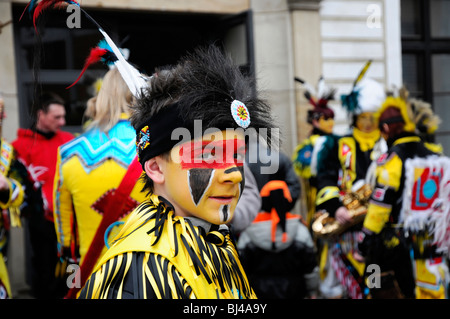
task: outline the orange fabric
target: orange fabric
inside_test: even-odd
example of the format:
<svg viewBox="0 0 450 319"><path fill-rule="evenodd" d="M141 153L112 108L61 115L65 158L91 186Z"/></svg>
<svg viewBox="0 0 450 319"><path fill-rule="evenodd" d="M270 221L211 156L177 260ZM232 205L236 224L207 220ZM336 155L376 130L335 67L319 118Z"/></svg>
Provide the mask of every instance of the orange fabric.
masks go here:
<svg viewBox="0 0 450 319"><path fill-rule="evenodd" d="M273 180L266 183L260 192L261 197L269 197L271 192L271 191L281 189L285 198L290 202L292 202L292 198L286 182L279 180ZM275 208L272 208L270 213L268 212L262 212L258 213L258 214L253 222L255 223L260 222L272 220L271 229L271 236L272 242L275 242L276 236L276 230L277 226L280 221L278 214ZM300 217L288 212L286 215L286 220L292 218L298 218ZM283 243L287 241L287 234L283 232L282 237L282 241Z"/></svg>
<svg viewBox="0 0 450 319"><path fill-rule="evenodd" d="M285 197L288 201L292 202L292 198L286 182L279 180L273 180L268 182L268 183L264 185L260 192L261 197L266 197L270 196L270 191L278 189L282 189Z"/></svg>

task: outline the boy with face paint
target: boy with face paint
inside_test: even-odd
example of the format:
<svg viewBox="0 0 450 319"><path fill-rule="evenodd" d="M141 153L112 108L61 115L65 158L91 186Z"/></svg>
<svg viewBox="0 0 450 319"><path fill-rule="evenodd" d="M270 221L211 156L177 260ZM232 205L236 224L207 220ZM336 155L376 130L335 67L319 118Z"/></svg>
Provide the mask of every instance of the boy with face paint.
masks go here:
<svg viewBox="0 0 450 319"><path fill-rule="evenodd" d="M199 49L183 58L173 67L159 70L148 80L148 85L132 107L133 113L130 119L136 131L136 143L139 160L145 173L142 175L149 198L132 213L111 247L102 257L81 292L80 298L235 298L256 298L239 260L235 245L226 223L230 222L244 186L243 162L245 157L247 129L272 128L270 109L266 102L256 97L253 84L216 46Z"/></svg>
<svg viewBox="0 0 450 319"><path fill-rule="evenodd" d="M158 177L151 177L160 172L153 169L151 160L145 164L147 175L158 182L154 189L173 204L178 215L186 217L192 216L200 218L213 224L220 224L229 222L233 216L234 210L241 194L244 185L243 162L245 154L245 140L242 132L235 132L218 131L212 134L205 134L202 139L184 143L172 149L171 154L171 160L161 162L161 172L164 172L164 186L160 184Z"/></svg>

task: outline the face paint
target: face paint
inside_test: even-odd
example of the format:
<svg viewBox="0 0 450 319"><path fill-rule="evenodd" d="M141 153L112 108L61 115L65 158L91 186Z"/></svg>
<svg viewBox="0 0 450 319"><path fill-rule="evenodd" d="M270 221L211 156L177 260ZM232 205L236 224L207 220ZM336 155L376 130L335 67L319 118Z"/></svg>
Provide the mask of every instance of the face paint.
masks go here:
<svg viewBox="0 0 450 319"><path fill-rule="evenodd" d="M334 123L334 119L333 117L329 117L321 116L318 121L317 127L322 131L328 134L331 134L333 131Z"/></svg>
<svg viewBox="0 0 450 319"><path fill-rule="evenodd" d="M243 161L245 157L245 141L234 138L236 139L227 139L216 141L196 141L183 144L180 148L181 167L184 169L202 168L219 169L223 169L234 165L239 166L243 166Z"/></svg>
<svg viewBox="0 0 450 319"><path fill-rule="evenodd" d="M173 203L176 209L174 214L182 216L194 216L215 224L220 224L228 222L232 219L235 208L244 186L243 162L245 154L245 145L243 133L237 134L232 138L226 138L226 132L221 130L219 136L215 135L214 140L207 140L211 136L205 135L201 141L196 140L188 142L174 148L170 159L167 163L165 174L166 193L170 195L168 199Z"/></svg>
<svg viewBox="0 0 450 319"><path fill-rule="evenodd" d="M188 181L191 192L192 198L196 206L200 200L203 196L206 190L211 184L212 179L214 175L214 170L210 169L192 169L188 171Z"/></svg>
<svg viewBox="0 0 450 319"><path fill-rule="evenodd" d="M374 130L378 128L377 125L374 115L374 113L370 112L363 112L357 116L356 123L356 127L361 131L366 133L370 133L374 131Z"/></svg>
<svg viewBox="0 0 450 319"><path fill-rule="evenodd" d="M238 166L240 167L236 167L225 170L225 173L229 174L230 173L237 171L239 171L241 173L242 177L242 182L241 180L239 187L240 185L240 195L242 195L242 190L244 189L245 183L244 167L242 166Z"/></svg>
<svg viewBox="0 0 450 319"><path fill-rule="evenodd" d="M222 207L221 205L220 212L219 210L221 220L225 220L224 221L228 220L228 216L230 215L229 211L230 207L229 205L223 205Z"/></svg>

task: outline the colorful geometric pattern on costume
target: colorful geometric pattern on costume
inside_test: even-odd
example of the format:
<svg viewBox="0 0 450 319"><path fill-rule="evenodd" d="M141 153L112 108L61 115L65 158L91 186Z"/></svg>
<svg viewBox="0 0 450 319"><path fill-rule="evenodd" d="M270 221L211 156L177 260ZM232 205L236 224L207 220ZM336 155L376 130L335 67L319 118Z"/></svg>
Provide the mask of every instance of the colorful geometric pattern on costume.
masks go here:
<svg viewBox="0 0 450 319"><path fill-rule="evenodd" d="M101 259L80 294L80 298L98 299L145 298L171 299L184 298L255 298L254 293L241 266L235 246L228 231L217 230L205 234L201 228L194 226L190 220L179 216L175 216L171 205L160 197L152 195L149 201L144 202L132 213L111 247ZM133 282L133 276L138 276L137 282Z"/></svg>
<svg viewBox="0 0 450 319"><path fill-rule="evenodd" d="M8 171L10 165L12 154L12 148L10 144L2 140L1 146L0 163L0 169L3 174Z"/></svg>
<svg viewBox="0 0 450 319"><path fill-rule="evenodd" d="M84 169L87 173L101 165L105 161L109 159L113 159L126 169L135 156L135 142L134 138L135 134L127 120L121 120L107 134L98 134L98 130L89 131L81 135L77 138L65 144L60 148L61 162L64 163L74 156L78 157Z"/></svg>
<svg viewBox="0 0 450 319"><path fill-rule="evenodd" d="M138 135L138 141L136 141L137 152L138 154L145 149L150 145L150 135L149 128L148 126L144 126L140 131Z"/></svg>
<svg viewBox="0 0 450 319"><path fill-rule="evenodd" d="M82 262L101 221L106 199L110 197L109 192L116 189L136 155L135 139L136 135L128 120L123 118L105 134L97 129L89 130L76 138L60 147L54 186L54 218L58 242L61 247L70 247L71 242L74 238L72 223L73 216L75 213L77 222L88 226L79 229L79 250ZM144 184L140 182L134 188L125 205L126 211L131 211L147 197L140 191ZM98 181L93 184L92 180Z"/></svg>
<svg viewBox="0 0 450 319"><path fill-rule="evenodd" d="M244 103L241 102L237 100L234 100L231 105L231 113L233 117L233 118L238 125L243 128L247 128L250 124L250 115L248 110Z"/></svg>
<svg viewBox="0 0 450 319"><path fill-rule="evenodd" d="M357 261L352 257L352 253L357 242L361 232L357 231L355 232L350 232L344 233L342 238L337 242L333 242L331 249L331 258L330 260L331 268L335 273L337 278L343 287L345 287L346 292L351 299L365 299L365 291L364 274L365 264Z"/></svg>
<svg viewBox="0 0 450 319"><path fill-rule="evenodd" d="M444 257L439 257L431 259L418 259L413 261L414 274L416 281L416 287L415 289L416 299L447 299L447 286L449 282L449 270Z"/></svg>
<svg viewBox="0 0 450 319"><path fill-rule="evenodd" d="M115 189L111 189L106 192L98 199L91 205L91 208L98 212L101 215L103 215L107 206L109 202L110 201L114 199L114 197ZM123 209L123 215L119 217L121 219L123 218L133 211L139 204L136 200L129 196L128 196L125 201Z"/></svg>
<svg viewBox="0 0 450 319"><path fill-rule="evenodd" d="M404 201L400 215L400 221L404 223L404 228L409 231L416 232L423 230L428 230L434 237L434 241L438 246L438 251L450 251L450 233L447 228L450 227L450 205L449 201L450 197L450 160L449 158L436 155L432 155L425 158L417 158L405 160L405 186L403 194Z"/></svg>

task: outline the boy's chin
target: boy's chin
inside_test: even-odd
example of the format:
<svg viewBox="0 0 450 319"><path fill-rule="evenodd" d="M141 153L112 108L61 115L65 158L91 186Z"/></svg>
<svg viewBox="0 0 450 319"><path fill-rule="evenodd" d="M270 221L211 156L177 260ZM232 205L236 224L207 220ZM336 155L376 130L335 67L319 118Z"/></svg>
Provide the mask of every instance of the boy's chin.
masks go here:
<svg viewBox="0 0 450 319"><path fill-rule="evenodd" d="M226 216L226 219L224 219L222 214L218 214L216 211L214 214L198 216L198 214L196 217L201 219L211 224L218 225L225 224L230 222L233 216L233 213L228 212L228 216Z"/></svg>

